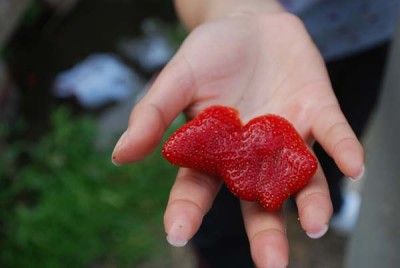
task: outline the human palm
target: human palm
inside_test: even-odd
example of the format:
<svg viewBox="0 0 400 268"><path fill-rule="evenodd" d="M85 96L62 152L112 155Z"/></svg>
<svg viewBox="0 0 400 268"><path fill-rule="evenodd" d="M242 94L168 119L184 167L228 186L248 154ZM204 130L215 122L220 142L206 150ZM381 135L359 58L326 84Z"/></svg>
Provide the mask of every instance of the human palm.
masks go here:
<svg viewBox="0 0 400 268"><path fill-rule="evenodd" d="M339 167L349 177L359 177L363 170L363 150L343 115L334 96L324 64L316 48L299 20L286 13L266 16L250 17L245 16L229 17L204 24L193 31L171 61L161 73L149 91L132 111L129 127L114 150L113 158L116 163L125 163L139 160L152 151L159 142L165 130L182 110L188 118L192 118L206 107L217 104L235 107L239 110L244 122L262 114L271 113L278 114L288 119L295 127L310 146L316 139L334 159ZM197 231L204 216L210 208L221 184L219 179L193 170L181 168L171 192L164 219L165 227L170 243L179 246L184 245ZM286 264L288 257L288 248L284 224L280 213L271 213L264 211L257 203L241 201L242 211L254 261L259 267L268 267L267 264ZM302 227L312 237L319 237L326 232L332 210L328 188L322 170L319 169L308 185L296 195L296 200Z"/></svg>

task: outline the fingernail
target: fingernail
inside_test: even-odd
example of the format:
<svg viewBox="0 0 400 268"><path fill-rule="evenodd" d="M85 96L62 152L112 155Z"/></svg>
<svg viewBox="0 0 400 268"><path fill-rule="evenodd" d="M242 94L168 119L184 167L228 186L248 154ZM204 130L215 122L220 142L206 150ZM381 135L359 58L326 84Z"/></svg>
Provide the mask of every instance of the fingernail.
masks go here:
<svg viewBox="0 0 400 268"><path fill-rule="evenodd" d="M118 163L115 156L112 156L112 157L111 161L114 166L119 167L123 165L119 163Z"/></svg>
<svg viewBox="0 0 400 268"><path fill-rule="evenodd" d="M125 131L121 136L118 141L113 151L112 156L112 160L111 158L112 163L116 166L120 166L122 165L118 162L116 157L115 154L123 145L125 143L127 131Z"/></svg>
<svg viewBox="0 0 400 268"><path fill-rule="evenodd" d="M188 241L184 236L184 225L181 223L176 223L174 224L173 224L168 233L166 238L169 244L175 247L181 247L185 246L188 242Z"/></svg>
<svg viewBox="0 0 400 268"><path fill-rule="evenodd" d="M365 166L363 165L359 173L360 174L354 177L351 178L356 181L357 180L359 180L364 176L365 172Z"/></svg>
<svg viewBox="0 0 400 268"><path fill-rule="evenodd" d="M306 232L306 233L310 238L315 239L321 238L328 230L329 226L327 225L325 225L321 230L314 233Z"/></svg>

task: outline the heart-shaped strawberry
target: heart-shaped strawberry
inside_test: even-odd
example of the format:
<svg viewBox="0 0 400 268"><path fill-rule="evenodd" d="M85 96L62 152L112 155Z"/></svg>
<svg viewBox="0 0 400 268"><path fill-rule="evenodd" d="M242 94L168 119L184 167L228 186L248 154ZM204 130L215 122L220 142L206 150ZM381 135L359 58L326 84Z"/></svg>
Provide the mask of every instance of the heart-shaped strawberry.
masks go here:
<svg viewBox="0 0 400 268"><path fill-rule="evenodd" d="M232 193L242 199L250 201L258 200L264 208L270 211L278 210L286 199L297 192L307 184L317 169L317 161L293 126L285 119L276 115L268 115L257 117L243 126L239 118L238 111L230 107L214 106L205 110L192 120L176 131L165 143L162 150L163 156L170 162L175 165L199 170L222 178Z"/></svg>

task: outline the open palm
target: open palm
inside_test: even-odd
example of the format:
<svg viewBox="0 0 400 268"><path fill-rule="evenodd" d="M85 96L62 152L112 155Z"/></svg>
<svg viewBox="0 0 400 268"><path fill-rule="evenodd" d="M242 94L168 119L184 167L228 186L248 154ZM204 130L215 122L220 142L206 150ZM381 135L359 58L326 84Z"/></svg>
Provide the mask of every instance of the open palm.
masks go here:
<svg viewBox="0 0 400 268"><path fill-rule="evenodd" d="M191 118L208 106L217 104L235 107L239 110L244 122L262 114L271 113L278 114L288 119L310 145L317 140L333 158L344 174L350 177L359 177L363 170L363 150L343 115L334 96L323 61L300 21L287 13L262 17L232 17L214 21L203 25L193 31L170 62L161 73L149 91L133 110L128 129L118 143L112 158L118 163L132 162L143 158L157 146L164 132L180 112L184 111L187 117ZM210 208L221 184L221 180L193 170L181 168L171 192L164 219L169 242L175 245L184 245L197 231L204 216ZM242 201L242 210L248 236L250 241L253 259L258 266L263 267L286 265L288 259L288 244L285 233L284 221L279 213L268 213L256 203ZM322 170L319 169L308 185L296 195L296 199L302 226L310 237L319 237L326 232L332 211L328 188Z"/></svg>

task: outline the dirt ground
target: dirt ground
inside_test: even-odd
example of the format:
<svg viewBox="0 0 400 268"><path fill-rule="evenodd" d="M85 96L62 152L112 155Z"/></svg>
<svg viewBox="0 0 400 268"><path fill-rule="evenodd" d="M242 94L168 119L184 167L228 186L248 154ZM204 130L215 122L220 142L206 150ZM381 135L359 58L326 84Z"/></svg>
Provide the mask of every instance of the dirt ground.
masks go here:
<svg viewBox="0 0 400 268"><path fill-rule="evenodd" d="M290 258L289 267L298 268L338 268L343 267L344 255L346 250L347 238L338 234L331 230L323 237L316 240L308 238L308 237L301 228L296 216L294 213L290 213L287 217L288 223L288 234L290 246Z"/></svg>

